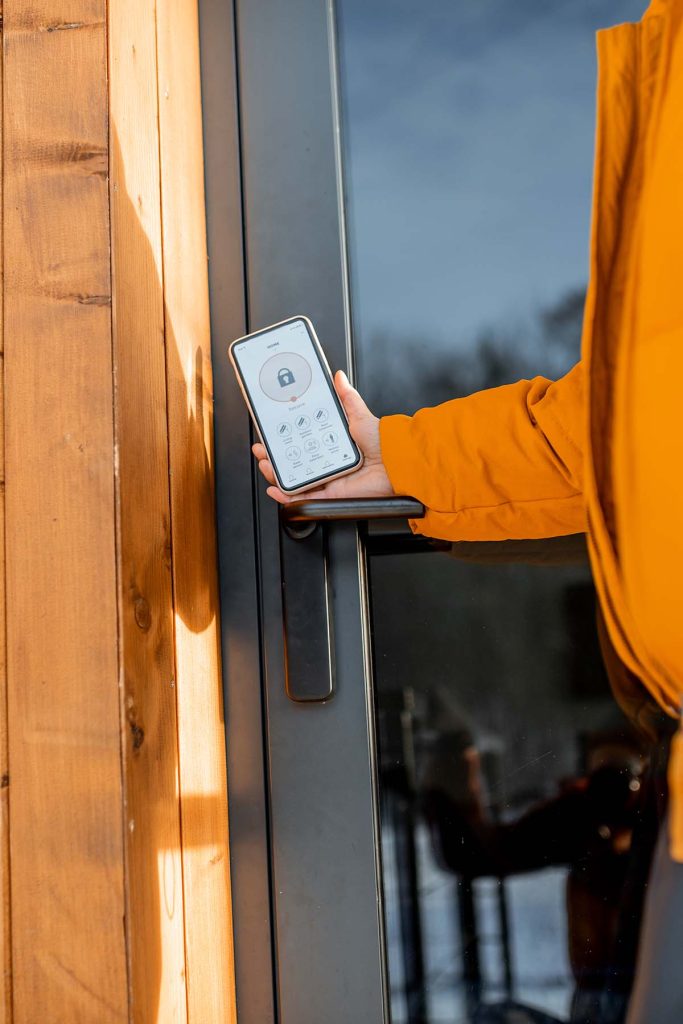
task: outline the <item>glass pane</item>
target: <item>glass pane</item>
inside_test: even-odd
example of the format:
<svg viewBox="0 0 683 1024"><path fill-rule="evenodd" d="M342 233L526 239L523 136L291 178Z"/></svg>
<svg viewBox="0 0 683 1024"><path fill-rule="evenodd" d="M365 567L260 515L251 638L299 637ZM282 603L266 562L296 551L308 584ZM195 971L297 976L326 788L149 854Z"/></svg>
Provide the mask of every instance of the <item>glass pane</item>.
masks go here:
<svg viewBox="0 0 683 1024"><path fill-rule="evenodd" d="M541 1024L615 1024L624 1020L633 975L646 879L663 809L669 724L654 708L640 706L638 726L627 715L641 697L611 656L609 678L600 651L594 594L582 538L509 548L456 545L451 551L413 552L400 541L371 533L368 537L379 758L384 886L391 1007L393 1024ZM587 271L594 118L596 28L641 16L643 0L428 0L337 0L353 321L361 390L377 413L402 412L538 373L559 377L577 360Z"/></svg>

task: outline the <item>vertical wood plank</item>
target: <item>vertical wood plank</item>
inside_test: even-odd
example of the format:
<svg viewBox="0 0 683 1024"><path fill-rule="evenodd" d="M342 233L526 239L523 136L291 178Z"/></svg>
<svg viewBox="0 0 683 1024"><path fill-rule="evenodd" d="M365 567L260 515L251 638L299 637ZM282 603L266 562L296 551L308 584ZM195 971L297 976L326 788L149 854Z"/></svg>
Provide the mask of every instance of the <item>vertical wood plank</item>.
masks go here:
<svg viewBox="0 0 683 1024"><path fill-rule="evenodd" d="M5 323L7 670L11 786L10 825L15 1024L33 1024L37 1021L122 1022L128 1019L124 921L121 757L118 679L109 237L105 0L6 0L4 12L4 317Z"/></svg>
<svg viewBox="0 0 683 1024"><path fill-rule="evenodd" d="M12 1014L11 946L10 919L9 809L9 779L7 735L6 635L5 566L5 503L4 422L4 354L3 317L0 311L0 904L2 916L0 926L0 1024L11 1024ZM2 49L0 45L0 252L2 252L2 214L3 186L2 163ZM2 266L0 262L0 289L2 289ZM0 20L2 16L2 4L0 0Z"/></svg>
<svg viewBox="0 0 683 1024"><path fill-rule="evenodd" d="M115 417L119 472L120 616L122 642L124 758L127 803L128 913L130 943L132 1019L138 1024L186 1021L185 963L171 561L171 542L162 270L155 0L114 0L109 5L112 253L113 271L113 333L116 386Z"/></svg>
<svg viewBox="0 0 683 1024"><path fill-rule="evenodd" d="M184 886L186 914L186 954L188 977L188 1019L194 1024L235 1020L233 954L230 900L226 777L219 647L213 471L212 386L205 219L197 0L167 0L157 6L157 19L163 239L174 588L176 612L176 657Z"/></svg>

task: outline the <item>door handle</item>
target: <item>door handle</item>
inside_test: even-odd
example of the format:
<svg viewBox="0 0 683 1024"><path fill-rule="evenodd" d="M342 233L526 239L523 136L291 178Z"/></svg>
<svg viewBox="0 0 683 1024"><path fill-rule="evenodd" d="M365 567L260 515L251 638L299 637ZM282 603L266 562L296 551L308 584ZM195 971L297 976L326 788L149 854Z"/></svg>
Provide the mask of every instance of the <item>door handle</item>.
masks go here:
<svg viewBox="0 0 683 1024"><path fill-rule="evenodd" d="M353 499L302 499L279 507L282 598L283 605L286 693L291 700L297 702L325 702L333 696L335 676L332 601L328 548L328 526L329 522L422 518L425 514L425 506L411 496L392 496L383 498Z"/></svg>
<svg viewBox="0 0 683 1024"><path fill-rule="evenodd" d="M280 517L287 527L293 524L351 520L368 520L398 518L423 518L425 514L425 506L414 498L406 496L388 496L379 498L330 499L303 499L281 506Z"/></svg>

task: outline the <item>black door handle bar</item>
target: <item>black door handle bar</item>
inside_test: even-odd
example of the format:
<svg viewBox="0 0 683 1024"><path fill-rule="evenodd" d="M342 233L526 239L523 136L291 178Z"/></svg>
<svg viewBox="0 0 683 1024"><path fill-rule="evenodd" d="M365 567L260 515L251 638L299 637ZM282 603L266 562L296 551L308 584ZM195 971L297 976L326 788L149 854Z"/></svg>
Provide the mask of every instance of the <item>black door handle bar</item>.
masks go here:
<svg viewBox="0 0 683 1024"><path fill-rule="evenodd" d="M303 499L280 506L280 543L285 649L286 690L291 700L299 702L324 702L332 696L334 688L334 654L328 550L327 524L331 522L421 518L425 516L425 508L418 500L405 496L390 496L383 498L351 499Z"/></svg>
<svg viewBox="0 0 683 1024"><path fill-rule="evenodd" d="M424 518L425 508L421 502L409 496L388 496L379 498L321 499L303 499L281 506L280 514L285 524L348 520L367 520L397 518Z"/></svg>

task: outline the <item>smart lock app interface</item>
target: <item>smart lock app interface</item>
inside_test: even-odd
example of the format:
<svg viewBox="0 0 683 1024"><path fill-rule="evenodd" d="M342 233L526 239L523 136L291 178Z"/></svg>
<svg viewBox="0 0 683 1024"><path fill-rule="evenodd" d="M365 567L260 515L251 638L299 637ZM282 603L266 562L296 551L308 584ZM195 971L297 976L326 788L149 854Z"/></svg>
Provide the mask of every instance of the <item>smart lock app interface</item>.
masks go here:
<svg viewBox="0 0 683 1024"><path fill-rule="evenodd" d="M300 320L295 320L236 345L232 351L240 369L263 435L269 448L282 484L290 490L357 464L358 456L348 437L347 428L331 392L305 323Z"/></svg>

